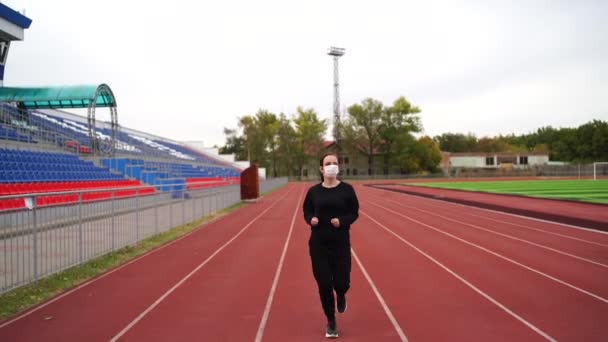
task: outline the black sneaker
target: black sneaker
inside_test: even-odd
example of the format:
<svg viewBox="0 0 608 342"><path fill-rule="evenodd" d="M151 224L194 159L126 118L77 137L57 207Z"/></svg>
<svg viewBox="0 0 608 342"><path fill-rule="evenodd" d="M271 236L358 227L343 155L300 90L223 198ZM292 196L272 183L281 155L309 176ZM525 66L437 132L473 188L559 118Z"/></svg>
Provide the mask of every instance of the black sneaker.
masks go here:
<svg viewBox="0 0 608 342"><path fill-rule="evenodd" d="M346 298L345 299L345 294L337 294L336 298L337 304L337 310L339 313L343 313L346 311L347 307Z"/></svg>
<svg viewBox="0 0 608 342"><path fill-rule="evenodd" d="M328 322L325 336L328 338L338 338L338 333L335 320L334 321L330 321Z"/></svg>

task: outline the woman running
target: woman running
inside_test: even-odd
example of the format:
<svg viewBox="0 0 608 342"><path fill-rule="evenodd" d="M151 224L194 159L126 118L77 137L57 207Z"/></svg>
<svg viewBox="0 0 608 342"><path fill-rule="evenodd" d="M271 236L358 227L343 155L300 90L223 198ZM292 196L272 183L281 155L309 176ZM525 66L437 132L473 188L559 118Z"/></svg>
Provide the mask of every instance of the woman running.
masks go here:
<svg viewBox="0 0 608 342"><path fill-rule="evenodd" d="M320 161L320 171L322 175L322 182L311 187L308 191L303 205L304 217L306 221L311 227L311 235L309 241L309 253L311 258L313 273L318 286L321 303L328 322L326 329L326 338L338 338L334 304L340 313L344 313L347 307L345 295L350 286L351 256L349 227L358 217L359 204L355 191L351 185L337 179L339 169L336 154L326 154ZM334 301L334 290L336 294L336 305Z"/></svg>

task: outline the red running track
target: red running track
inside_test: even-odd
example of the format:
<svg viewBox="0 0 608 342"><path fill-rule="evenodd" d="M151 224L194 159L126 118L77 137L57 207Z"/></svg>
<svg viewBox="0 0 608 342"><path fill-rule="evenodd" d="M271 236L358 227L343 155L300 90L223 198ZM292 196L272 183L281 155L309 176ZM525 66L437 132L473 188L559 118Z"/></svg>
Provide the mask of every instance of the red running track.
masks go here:
<svg viewBox="0 0 608 342"><path fill-rule="evenodd" d="M608 205L596 203L588 203L564 200L533 198L519 195L501 194L493 194L482 192L435 188L389 184L374 184L373 186L393 191L411 194L429 198L437 198L446 201L465 204L543 219L602 230L608 232Z"/></svg>
<svg viewBox="0 0 608 342"><path fill-rule="evenodd" d="M360 218L351 229L353 252L352 288L348 295L349 307L345 315L337 315L341 339L352 341L535 341L548 340L571 341L603 341L608 332L608 234L382 190L356 186L361 205ZM302 218L301 207L307 184L291 184L261 200L200 228L183 238L133 261L10 321L0 323L0 341L272 341L324 341L324 320L308 256L308 228Z"/></svg>

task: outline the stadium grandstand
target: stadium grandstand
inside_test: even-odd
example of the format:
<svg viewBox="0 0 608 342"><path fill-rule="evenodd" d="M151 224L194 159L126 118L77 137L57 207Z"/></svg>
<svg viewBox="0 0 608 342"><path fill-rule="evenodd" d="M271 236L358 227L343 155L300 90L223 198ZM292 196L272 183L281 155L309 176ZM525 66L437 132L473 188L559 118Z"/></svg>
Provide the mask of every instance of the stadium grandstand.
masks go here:
<svg viewBox="0 0 608 342"><path fill-rule="evenodd" d="M111 123L96 120L94 130L87 126L87 119L55 108L72 107L76 101L85 102L95 94L96 87L29 88L5 88L0 88L0 147L0 195L11 195L32 192L37 193L88 189L101 187L106 188L142 186L147 185L152 191L182 191L238 183L239 169L227 162L189 147L179 142L121 127L112 132ZM25 204L22 200L0 201L0 210L25 208ZM42 205L63 204L75 200L73 195L69 199L64 196L40 203ZM91 130L96 136L90 135Z"/></svg>
<svg viewBox="0 0 608 342"><path fill-rule="evenodd" d="M249 168L248 162L234 162L234 156L222 156L209 149L120 126L118 121L116 96L107 84L76 86L32 87L9 87L4 85L4 72L11 42L24 40L24 32L33 22L24 15L0 3L0 241L4 247L0 269L0 293L26 284L126 246L133 245L146 238L216 213L241 201L243 186L251 193L266 191L283 184L288 180L266 180L258 175L257 167ZM96 110L109 111L110 121L96 120ZM241 175L255 175L240 185Z"/></svg>
<svg viewBox="0 0 608 342"><path fill-rule="evenodd" d="M0 78L2 82L0 89L0 196L95 189L116 189L142 187L137 193L141 195L156 192L180 192L239 183L239 165L176 141L120 126L117 119L117 105L113 92L108 85L32 88L3 87L4 70L11 41L23 40L24 32L31 24L30 19L0 3L0 39L2 47ZM63 195L46 197L38 196L36 206L63 205L78 201L75 195ZM0 199L0 210L18 210L26 208L25 198ZM95 120L95 111L99 108L110 110L111 122ZM87 200L101 200L109 198L111 193L107 192L83 197ZM73 108L87 109L88 116L84 117L65 111ZM135 195L135 190L116 192L121 197Z"/></svg>

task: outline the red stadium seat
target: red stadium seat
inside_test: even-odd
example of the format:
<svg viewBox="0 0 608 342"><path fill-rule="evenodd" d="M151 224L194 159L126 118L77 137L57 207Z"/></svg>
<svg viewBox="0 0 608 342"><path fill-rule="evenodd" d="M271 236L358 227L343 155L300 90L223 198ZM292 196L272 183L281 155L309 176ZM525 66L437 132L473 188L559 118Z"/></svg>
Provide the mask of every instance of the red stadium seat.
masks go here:
<svg viewBox="0 0 608 342"><path fill-rule="evenodd" d="M74 191L81 190L108 189L119 189L115 191L115 198L125 198L129 197L150 195L155 193L155 188L150 186L137 189L126 189L124 188L139 187L143 185L139 180L101 180L99 181L48 182L33 183L0 184L0 195L33 194L38 194L36 201L36 205L42 207L46 206L59 205L74 204L78 202L79 195L77 193L71 194L45 196L40 194ZM82 196L82 200L87 202L91 201L108 200L113 196L111 191L92 192L85 192ZM26 207L24 199L16 199L14 200L0 200L0 210L7 210Z"/></svg>

